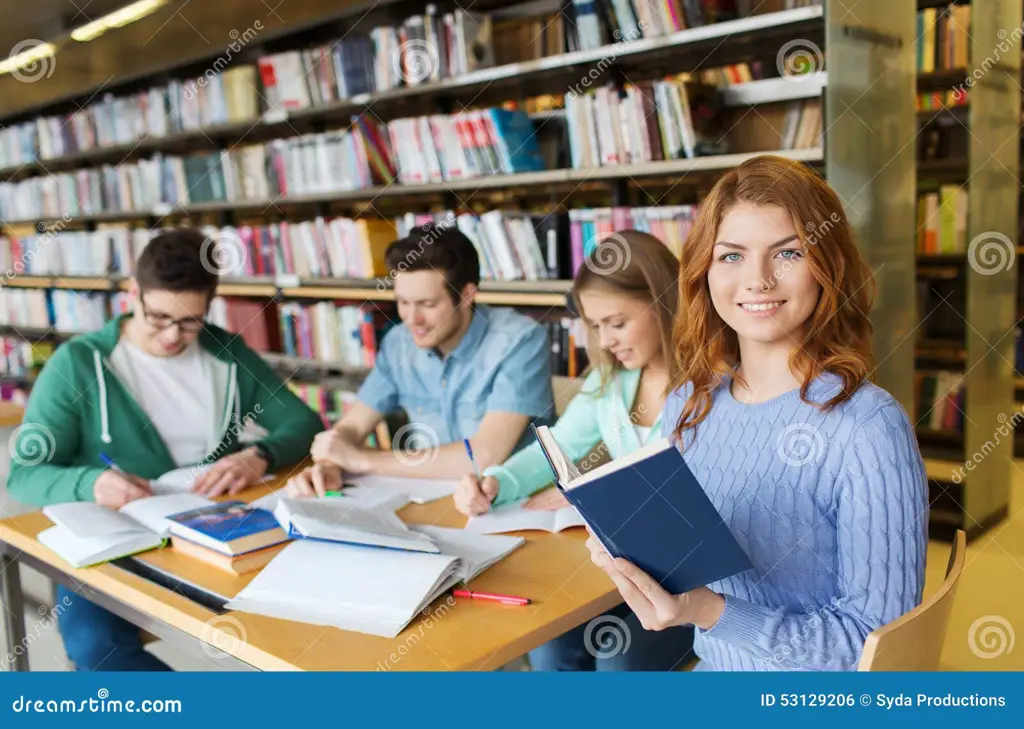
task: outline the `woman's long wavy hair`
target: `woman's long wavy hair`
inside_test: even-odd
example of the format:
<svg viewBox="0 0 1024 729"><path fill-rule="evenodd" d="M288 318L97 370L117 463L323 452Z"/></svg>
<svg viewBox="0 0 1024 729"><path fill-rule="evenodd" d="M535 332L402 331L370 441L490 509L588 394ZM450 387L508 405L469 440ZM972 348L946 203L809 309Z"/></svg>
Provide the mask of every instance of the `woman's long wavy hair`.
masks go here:
<svg viewBox="0 0 1024 729"><path fill-rule="evenodd" d="M740 361L737 333L725 324L713 305L707 280L719 228L725 214L736 204L773 205L788 211L804 249L804 259L822 290L802 340L790 357L790 367L802 380L800 395L805 402L811 382L824 371L842 377L842 390L820 407L826 411L847 400L866 379L873 365L872 328L868 315L875 297L875 281L854 243L844 209L834 190L818 175L800 163L774 156L757 156L721 177L705 200L684 248L679 284L680 313L673 326L673 349L677 364L676 384L692 383L692 390L673 432L681 444L684 432L696 428L711 410L712 394L726 375L739 376L733 371Z"/></svg>
<svg viewBox="0 0 1024 729"><path fill-rule="evenodd" d="M598 244L576 274L572 290L576 311L583 316L580 292L592 290L635 298L649 305L657 318L663 358L670 375L670 382L675 381L675 358L673 354L672 330L677 311L679 262L666 245L656 237L644 232L629 229L610 234ZM583 321L587 329L587 354L592 367L600 372L601 384L598 392L602 392L622 365L615 357L601 349L596 332L584 317Z"/></svg>

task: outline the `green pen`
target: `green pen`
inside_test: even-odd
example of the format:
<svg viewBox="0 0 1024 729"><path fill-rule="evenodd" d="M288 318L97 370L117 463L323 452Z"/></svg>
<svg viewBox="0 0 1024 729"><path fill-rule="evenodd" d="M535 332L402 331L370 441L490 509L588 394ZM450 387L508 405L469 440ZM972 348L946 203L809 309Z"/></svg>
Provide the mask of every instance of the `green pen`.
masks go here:
<svg viewBox="0 0 1024 729"><path fill-rule="evenodd" d="M345 495L340 491L327 491L324 493L324 497L342 497Z"/></svg>

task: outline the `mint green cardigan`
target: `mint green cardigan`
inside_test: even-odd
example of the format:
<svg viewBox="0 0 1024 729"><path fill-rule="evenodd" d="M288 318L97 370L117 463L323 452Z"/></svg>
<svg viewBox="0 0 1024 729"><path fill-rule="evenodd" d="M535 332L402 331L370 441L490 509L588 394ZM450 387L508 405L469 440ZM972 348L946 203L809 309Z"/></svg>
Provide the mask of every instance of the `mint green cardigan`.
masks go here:
<svg viewBox="0 0 1024 729"><path fill-rule="evenodd" d="M599 396L600 376L596 369L587 377L579 392L572 400L551 431L560 446L574 462L585 456L602 441L607 448L609 456L613 459L637 450L642 446L630 416L630 412L638 389L642 369L632 370L616 370L611 381ZM500 505L521 500L552 483L553 475L546 459L538 444L534 443L512 456L503 465L488 467L483 474L493 476L499 481L499 493L494 503ZM659 411L651 432L653 438L660 431L661 415Z"/></svg>

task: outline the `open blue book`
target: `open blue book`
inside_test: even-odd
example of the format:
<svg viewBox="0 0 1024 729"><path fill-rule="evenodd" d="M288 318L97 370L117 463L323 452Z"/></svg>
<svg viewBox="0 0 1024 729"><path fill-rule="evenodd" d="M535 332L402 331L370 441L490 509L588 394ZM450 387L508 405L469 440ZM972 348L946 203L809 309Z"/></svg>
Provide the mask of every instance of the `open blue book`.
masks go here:
<svg viewBox="0 0 1024 729"><path fill-rule="evenodd" d="M582 475L557 443L547 426L535 428L537 439L555 476L555 483L612 556L625 558L656 579L670 593L679 594L751 568L750 562L676 448L666 437Z"/></svg>

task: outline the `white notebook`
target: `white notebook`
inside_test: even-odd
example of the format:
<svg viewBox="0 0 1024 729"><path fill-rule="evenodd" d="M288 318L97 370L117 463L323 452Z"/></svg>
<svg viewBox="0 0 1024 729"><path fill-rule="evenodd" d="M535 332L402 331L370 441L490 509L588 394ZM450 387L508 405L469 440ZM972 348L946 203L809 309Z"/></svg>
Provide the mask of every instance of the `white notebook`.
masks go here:
<svg viewBox="0 0 1024 729"><path fill-rule="evenodd" d="M331 497L322 499L296 499L282 498L274 511L274 515L283 528L293 536L376 547L434 553L439 553L440 549L429 536L412 530L390 508L366 509L356 505L355 500L343 497Z"/></svg>
<svg viewBox="0 0 1024 729"><path fill-rule="evenodd" d="M524 539L470 534L460 530L417 525L409 528L433 539L443 550L442 555L382 549L300 539L286 547L252 582L226 605L230 609L394 638L430 603L457 582L471 579L522 545Z"/></svg>
<svg viewBox="0 0 1024 729"><path fill-rule="evenodd" d="M346 487L343 492L347 495L355 496L366 490L372 490L378 493L389 492L396 495L406 495L409 501L416 504L423 504L450 496L454 493L458 484L458 480L444 479L424 479L393 477L370 474L357 476L344 476L344 483Z"/></svg>
<svg viewBox="0 0 1024 729"><path fill-rule="evenodd" d="M465 527L467 531L480 534L493 534L532 530L559 532L570 527L585 526L585 521L572 506L554 510L524 509L521 502L498 507L486 514L469 518Z"/></svg>
<svg viewBox="0 0 1024 729"><path fill-rule="evenodd" d="M161 546L169 533L170 522L165 517L214 503L198 495L184 493L149 497L136 500L116 511L111 510L92 502L76 502L52 505L43 508L43 513L56 525L39 533L39 541L76 567L87 567Z"/></svg>

